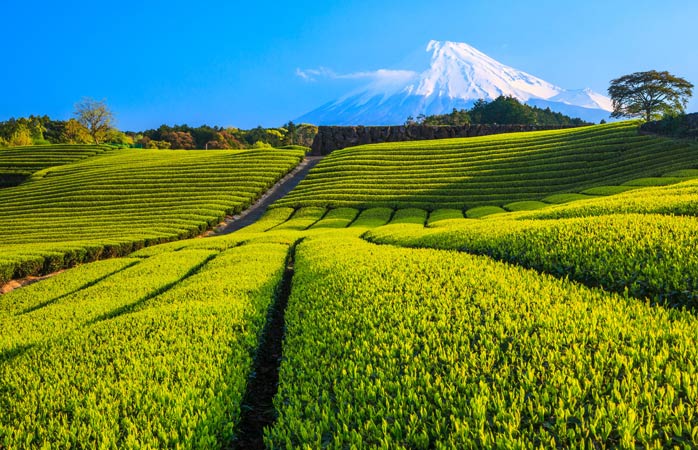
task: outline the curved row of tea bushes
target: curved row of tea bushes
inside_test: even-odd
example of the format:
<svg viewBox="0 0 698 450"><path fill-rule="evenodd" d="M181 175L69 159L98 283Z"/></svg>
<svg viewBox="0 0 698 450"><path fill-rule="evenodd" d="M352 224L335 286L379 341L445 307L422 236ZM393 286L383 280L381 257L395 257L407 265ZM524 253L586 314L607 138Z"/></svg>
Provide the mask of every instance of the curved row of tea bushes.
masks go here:
<svg viewBox="0 0 698 450"><path fill-rule="evenodd" d="M329 211L324 208L307 207L296 209L294 212L286 221L266 231L303 231L308 229L323 219L324 217Z"/></svg>
<svg viewBox="0 0 698 450"><path fill-rule="evenodd" d="M164 253L142 260L133 258L102 261L76 268L50 279L0 297L3 347L13 350L0 353L0 448L229 448L234 439L242 403L259 338L284 273L288 244L249 244L221 251L187 249Z"/></svg>
<svg viewBox="0 0 698 450"><path fill-rule="evenodd" d="M358 216L349 226L353 228L359 228L364 227L369 228L381 226L387 224L391 219L394 213L394 210L387 208L371 208L361 211Z"/></svg>
<svg viewBox="0 0 698 450"><path fill-rule="evenodd" d="M40 345L43 341L54 338L63 333L67 333L93 322L106 319L116 311L132 309L140 302L175 284L202 265L214 254L207 250L188 250L175 253L159 255L127 268L94 285L57 299L37 300L40 305L27 309L21 313L0 318L0 327L3 331L0 341L0 353L11 352L15 349ZM15 303L14 294L10 293L2 298L3 303ZM27 295L23 289L16 292L20 297ZM129 286L117 295L112 295L124 286ZM134 262L134 259L126 258L127 262Z"/></svg>
<svg viewBox="0 0 698 450"><path fill-rule="evenodd" d="M34 173L42 169L73 163L112 150L110 146L90 145L52 145L48 146L28 146L22 147L0 148L0 188L19 184Z"/></svg>
<svg viewBox="0 0 698 450"><path fill-rule="evenodd" d="M35 174L32 180L19 186L0 190L0 201L3 205L3 213L0 217L0 284L12 278L49 272L81 262L127 254L142 247L197 235L218 223L228 214L236 214L246 208L301 161L304 152L292 150L199 151L114 150L106 154L68 165L46 169Z"/></svg>
<svg viewBox="0 0 698 450"><path fill-rule="evenodd" d="M600 286L606 289L671 305L698 306L698 255L695 251L698 246L698 218L676 216L627 214L555 220L508 220L504 219L472 220L455 220L438 223L431 228L403 225L391 225L370 231L363 236L371 242L401 246L456 250L485 255L562 277L567 277L590 286Z"/></svg>
<svg viewBox="0 0 698 450"><path fill-rule="evenodd" d="M303 237L338 232L357 238L376 219L385 224L393 210L363 210L364 225L348 228L359 214L359 210L323 210L309 208L300 211L272 209L248 230L222 236L173 242L143 249L126 258L116 258L87 264L0 297L0 325L5 333L0 340L0 403L0 446L11 448L33 448L48 445L54 446L219 448L231 446L254 354L267 312L278 291L290 245ZM32 409L41 401L41 410Z"/></svg>
<svg viewBox="0 0 698 450"><path fill-rule="evenodd" d="M698 447L698 323L693 313L661 308L481 257L446 251L379 246L338 234L335 238L307 238L296 249L296 273L286 316L287 330L280 372L280 388L274 402L280 417L264 437L269 448L633 448Z"/></svg>
<svg viewBox="0 0 698 450"><path fill-rule="evenodd" d="M331 229L348 227L357 217L359 213L358 209L346 208L336 208L328 211L321 220L312 225L310 229L314 229L327 228Z"/></svg>
<svg viewBox="0 0 698 450"><path fill-rule="evenodd" d="M436 209L447 208L463 210L481 206L502 206L513 202L539 200L556 194L573 193L597 186L619 184L636 178L659 176L669 171L695 166L698 159L698 145L665 138L639 135L637 122L622 122L574 129L511 134L470 138L378 144L355 147L338 150L323 159L291 193L274 205L284 207L350 207L359 208L376 207Z"/></svg>
<svg viewBox="0 0 698 450"><path fill-rule="evenodd" d="M698 180L691 180L667 186L650 187L640 189L636 188L632 190L602 197L574 202L524 214L518 217L540 219L551 219L593 216L615 214L630 214L635 213L698 216Z"/></svg>

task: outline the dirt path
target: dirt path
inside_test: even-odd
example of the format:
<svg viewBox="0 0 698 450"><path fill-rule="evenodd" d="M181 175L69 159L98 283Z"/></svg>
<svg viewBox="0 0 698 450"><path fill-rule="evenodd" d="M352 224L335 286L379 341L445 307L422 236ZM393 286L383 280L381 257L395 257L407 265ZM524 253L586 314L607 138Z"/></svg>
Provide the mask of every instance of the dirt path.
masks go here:
<svg viewBox="0 0 698 450"><path fill-rule="evenodd" d="M59 271L44 275L38 276L29 276L21 279L17 279L11 280L3 285L0 283L0 295L8 293L14 290L43 280L59 274L64 272L68 269L61 269Z"/></svg>
<svg viewBox="0 0 698 450"><path fill-rule="evenodd" d="M203 235L203 237L229 234L252 224L261 218L271 204L285 196L305 178L310 170L322 159L322 156L308 156L297 167L266 192L257 202L240 214L227 219L224 223Z"/></svg>

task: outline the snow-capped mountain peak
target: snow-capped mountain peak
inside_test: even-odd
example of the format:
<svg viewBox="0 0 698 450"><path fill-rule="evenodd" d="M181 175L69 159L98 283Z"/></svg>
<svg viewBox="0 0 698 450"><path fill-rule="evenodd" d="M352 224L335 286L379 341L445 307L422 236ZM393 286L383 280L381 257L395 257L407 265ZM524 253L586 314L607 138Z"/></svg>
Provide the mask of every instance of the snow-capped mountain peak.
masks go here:
<svg viewBox="0 0 698 450"><path fill-rule="evenodd" d="M431 40L425 49L430 55L429 65L423 71L394 70L374 72L375 76L369 84L319 108L297 119L297 121L326 125L387 125L402 124L408 116L443 114L455 109L469 108L478 99L492 100L502 95L514 97L523 102L595 122L608 116L608 112L612 110L610 99L589 89L567 90L527 73L503 64L465 43Z"/></svg>
<svg viewBox="0 0 698 450"><path fill-rule="evenodd" d="M467 44L447 41L432 41L427 46L427 51L432 53L430 67L420 75L420 80L416 86L408 86L407 91L412 94L426 96L436 95L462 99L492 99L501 95L512 96L524 101L532 97L547 98L562 93L563 89L534 76L502 64Z"/></svg>

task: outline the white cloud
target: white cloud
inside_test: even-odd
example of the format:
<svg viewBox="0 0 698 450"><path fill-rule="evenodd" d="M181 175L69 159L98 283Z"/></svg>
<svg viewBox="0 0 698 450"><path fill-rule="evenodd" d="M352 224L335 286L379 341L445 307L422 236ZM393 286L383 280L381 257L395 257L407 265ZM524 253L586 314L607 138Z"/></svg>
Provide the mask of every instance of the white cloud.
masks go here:
<svg viewBox="0 0 698 450"><path fill-rule="evenodd" d="M344 74L339 74L328 68L324 67L316 69L296 69L296 75L304 80L311 82L317 81L319 78L330 79L366 79L375 82L387 82L408 80L414 78L418 73L406 70L397 70L381 69L374 71L367 71Z"/></svg>
<svg viewBox="0 0 698 450"><path fill-rule="evenodd" d="M303 79L307 81L317 81L318 78L326 78L335 79L339 77L335 72L330 69L323 67L316 69L304 69L296 68L296 75Z"/></svg>

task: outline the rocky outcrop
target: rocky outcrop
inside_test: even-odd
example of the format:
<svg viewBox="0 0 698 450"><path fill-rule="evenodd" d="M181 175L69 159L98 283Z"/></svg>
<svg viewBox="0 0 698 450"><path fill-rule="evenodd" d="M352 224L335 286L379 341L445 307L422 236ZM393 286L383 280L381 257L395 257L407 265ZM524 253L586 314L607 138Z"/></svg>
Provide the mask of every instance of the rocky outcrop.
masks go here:
<svg viewBox="0 0 698 450"><path fill-rule="evenodd" d="M328 154L335 150L353 146L375 143L438 139L481 136L504 133L571 128L575 126L512 125L484 124L474 124L462 126L433 126L421 125L399 126L320 126L317 134L312 145L312 154L318 156Z"/></svg>

